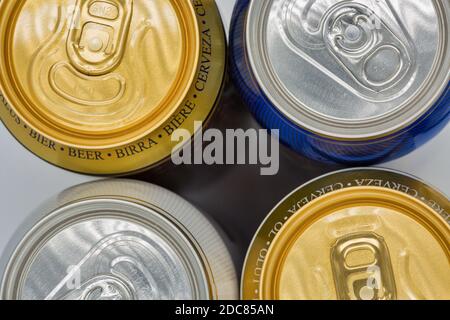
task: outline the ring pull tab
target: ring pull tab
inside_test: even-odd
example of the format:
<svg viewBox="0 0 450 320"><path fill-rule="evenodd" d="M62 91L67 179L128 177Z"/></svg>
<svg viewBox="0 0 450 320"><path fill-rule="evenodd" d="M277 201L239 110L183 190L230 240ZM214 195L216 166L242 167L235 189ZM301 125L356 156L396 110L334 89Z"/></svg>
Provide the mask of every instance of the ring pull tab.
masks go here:
<svg viewBox="0 0 450 320"><path fill-rule="evenodd" d="M366 6L356 3L343 2L329 10L324 18L323 37L327 48L350 75L364 87L374 92L380 93L393 87L403 79L413 65L413 60L407 47L378 15Z"/></svg>
<svg viewBox="0 0 450 320"><path fill-rule="evenodd" d="M132 290L126 282L121 280L121 279L112 275L100 275L80 285L80 287L73 290L60 299L65 300L134 300Z"/></svg>
<svg viewBox="0 0 450 320"><path fill-rule="evenodd" d="M396 299L397 294L392 266L389 251L386 243L383 238L371 232L351 234L339 239L332 248L331 257L331 262L338 299L345 300L391 300Z"/></svg>
<svg viewBox="0 0 450 320"><path fill-rule="evenodd" d="M131 22L133 7L133 0L77 0L72 19L66 47L71 64L79 71L87 75L103 75L110 72L118 65L122 58L126 47L126 42Z"/></svg>
<svg viewBox="0 0 450 320"><path fill-rule="evenodd" d="M157 279L154 275L155 270L150 268L152 260L155 256L151 239L144 238L136 232L127 231L110 235L104 238L91 248L78 264L69 267L65 276L53 289L47 296L46 300L58 299L93 300L97 299L106 300L133 300L142 296L158 299L159 295ZM160 264L158 270L162 270L164 265Z"/></svg>

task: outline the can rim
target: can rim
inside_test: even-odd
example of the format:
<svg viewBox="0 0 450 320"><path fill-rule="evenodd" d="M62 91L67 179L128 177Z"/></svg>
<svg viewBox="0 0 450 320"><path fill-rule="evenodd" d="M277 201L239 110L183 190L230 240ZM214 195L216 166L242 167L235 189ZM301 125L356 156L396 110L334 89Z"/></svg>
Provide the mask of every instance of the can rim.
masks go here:
<svg viewBox="0 0 450 320"><path fill-rule="evenodd" d="M245 295L245 272L250 261L254 248L263 229L273 217L279 207L293 197L296 193L312 184L329 178L336 175L351 173L367 172L374 173L385 173L407 178L418 183L423 186L427 186L436 194L448 199L448 196L438 188L411 174L402 172L401 171L387 168L375 167L356 167L354 168L348 168L327 173L304 183L289 193L276 204L270 211L259 226L251 240L247 251L245 257L242 270L242 274L240 286L240 294L242 299Z"/></svg>
<svg viewBox="0 0 450 320"><path fill-rule="evenodd" d="M378 206L391 209L395 208L395 211L408 217L419 223L428 230L439 243L450 260L450 233L444 231L450 231L450 226L428 206L416 199L399 191L387 190L377 187L355 187L333 192L323 196L320 200L313 201L295 213L280 230L274 240L267 254L263 268L261 280L262 284L260 293L265 300L278 299L277 289L279 284L279 273L291 247L305 229L313 224L319 219L323 218L338 210L349 208L356 206ZM356 196L354 193L356 188L358 192Z"/></svg>
<svg viewBox="0 0 450 320"><path fill-rule="evenodd" d="M14 251L4 273L4 280L0 289L0 295L6 299L19 297L21 288L26 275L25 271L29 269L40 250L54 235L79 222L94 219L119 219L139 225L155 232L155 225L162 228L167 228L164 233L178 239L178 242L168 238L164 239L169 243L174 243L178 246L173 248L181 262L185 258L189 259L183 262L191 266L187 270L192 272L191 276L195 281L193 290L200 290L195 294L204 299L210 299L212 291L211 282L208 275L207 265L203 259L203 255L195 241L184 228L160 208L156 208L122 200L110 198L99 198L74 202L61 207L49 213L29 230ZM75 213L74 210L80 210L82 206L102 207L105 212L100 213L93 209ZM121 211L122 206L136 209L134 213ZM202 292L200 281L207 285ZM138 210L142 212L137 214Z"/></svg>
<svg viewBox="0 0 450 320"><path fill-rule="evenodd" d="M186 13L183 17L188 16L189 24L183 18L182 25L186 28L184 36L186 42L190 43L189 57L186 56L186 48L183 49L183 58L184 64L190 59L192 67L189 68L189 73L184 81L186 83L179 89L179 83L175 88L171 88L170 91L179 91L178 97L174 102L170 103L171 107L167 109L167 105L160 108L157 114L164 112L165 116L161 118L150 126L146 125L147 129L136 135L134 130L148 122L148 117L140 120L129 128L121 128L119 131L115 130L99 135L93 134L87 130L83 132L76 132L60 123L52 122L43 115L33 115L33 121L27 118L27 113L36 113L25 106L27 112L21 112L16 106L16 104L22 106L23 102L17 102L17 100L25 100L22 90L17 89L16 79L12 75L13 71L12 66L6 67L4 57L0 61L0 66L3 71L2 73L7 75L7 80L0 81L0 90L11 107L27 126L43 136L51 137L53 141L70 147L88 149L108 149L132 143L149 135L171 118L176 111L186 98L194 82L198 67L200 63L200 37L199 39L200 30L195 11L188 1L181 3L175 3L178 19L181 19L180 10ZM75 143L72 139L86 135L83 139L85 143ZM123 136L128 138L115 142L112 141ZM0 6L7 6L7 1L0 1ZM93 142L101 141L106 138L105 143L96 144L98 143L89 144ZM64 136L71 140L62 139L59 135ZM32 109L40 112L40 107ZM11 93L15 97L15 99L11 99ZM184 67L182 73L186 72ZM182 4L183 8L178 6ZM11 103L12 100L17 103ZM190 27L191 31L187 32ZM190 26L186 27L186 23ZM10 61L8 58L8 66ZM177 74L177 78L181 75ZM38 123L42 125L35 125Z"/></svg>
<svg viewBox="0 0 450 320"><path fill-rule="evenodd" d="M270 67L269 59L262 43L264 39L262 34L264 30L263 23L267 18L270 6L275 0L261 1L250 0L246 20L244 40L247 48L247 54L252 74L263 93L278 111L291 122L312 133L323 137L341 141L363 141L369 139L376 139L388 136L405 129L434 108L450 83L450 29L446 17L450 16L450 4L440 0L432 0L438 12L445 19L439 19L439 26L441 31L439 39L439 46L431 71L414 95L392 110L382 115L367 119L347 120L324 115L308 107L299 101L282 92L278 79ZM443 63L447 64L449 68L441 68ZM414 100L426 101L423 103L415 102ZM438 88L434 90L430 90L434 87ZM367 132L369 128L373 132ZM402 121L397 120L402 117Z"/></svg>
<svg viewBox="0 0 450 320"><path fill-rule="evenodd" d="M148 220L148 210L152 210L157 216L176 228L196 251L199 260L207 281L208 294L210 299L235 299L238 293L236 273L229 250L224 239L216 226L203 214L191 204L171 191L155 185L139 181L124 179L106 179L87 183L72 187L53 197L34 210L20 226L0 257L0 297L4 296L6 285L6 275L13 264L12 260L21 244L33 228L51 213L67 206L86 201L97 201L101 199L111 199L120 203L130 204L142 209L141 218L146 221ZM56 215L57 219L64 220Z"/></svg>
<svg viewBox="0 0 450 320"><path fill-rule="evenodd" d="M196 132L195 121L201 121L207 125L217 108L225 82L226 59L225 32L218 8L214 0L204 0L198 7L186 0L182 0L195 12L195 23L200 32L195 36L203 43L196 55L200 62L196 68L196 76L185 98L169 119L148 135L140 139L135 139L130 143L113 148L99 147L90 147L86 148L79 146L73 147L55 140L30 127L16 111L8 96L0 92L0 119L15 139L36 156L51 164L72 172L94 175L107 176L122 176L150 169L167 161L176 147L179 147L180 141L171 141L172 130L181 129L186 130L192 138Z"/></svg>

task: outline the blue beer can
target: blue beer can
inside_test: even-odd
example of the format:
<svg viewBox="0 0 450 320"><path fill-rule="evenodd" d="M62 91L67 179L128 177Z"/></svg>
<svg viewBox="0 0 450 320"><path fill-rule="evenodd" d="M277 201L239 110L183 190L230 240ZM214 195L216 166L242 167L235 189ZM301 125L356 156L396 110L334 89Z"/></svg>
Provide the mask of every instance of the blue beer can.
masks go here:
<svg viewBox="0 0 450 320"><path fill-rule="evenodd" d="M281 141L293 149L315 160L353 165L374 163L395 159L413 151L437 134L450 121L450 2L446 0L359 0L351 1L329 0L237 0L230 33L231 75L244 100L261 125L270 129L279 129Z"/></svg>

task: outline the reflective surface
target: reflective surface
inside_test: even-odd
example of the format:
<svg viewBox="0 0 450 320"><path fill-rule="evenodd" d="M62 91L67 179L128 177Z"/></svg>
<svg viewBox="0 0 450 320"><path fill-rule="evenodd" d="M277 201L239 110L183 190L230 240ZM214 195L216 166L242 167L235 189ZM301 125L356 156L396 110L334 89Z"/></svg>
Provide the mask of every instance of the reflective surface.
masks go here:
<svg viewBox="0 0 450 320"><path fill-rule="evenodd" d="M95 300L173 299L193 299L190 283L189 274L182 262L171 247L158 234L143 230L137 226L124 221L116 220L99 219L88 222L80 223L65 230L51 239L40 251L32 263L22 290L21 299L60 299ZM81 253L79 262L70 267L66 264L69 260L66 255L70 251L73 258L75 252ZM52 270L50 278L39 276L43 270ZM121 225L119 229L113 230L115 225ZM84 247L78 247L79 243L85 243ZM48 261L53 261L52 265L48 265ZM140 232L129 231L138 229ZM55 264L58 260L62 265ZM75 286L78 281L79 287Z"/></svg>
<svg viewBox="0 0 450 320"><path fill-rule="evenodd" d="M63 191L34 210L14 234L0 260L2 275L0 293L1 299L49 299L126 300L130 299L149 300L172 299L217 300L234 300L238 298L238 283L230 252L227 246L228 238L196 208L176 194L158 186L133 180L115 179L82 184Z"/></svg>
<svg viewBox="0 0 450 320"><path fill-rule="evenodd" d="M224 166L212 167L204 165L200 166L186 166L173 168L168 172L151 172L138 177L143 180L152 181L165 186L186 198L210 214L225 228L235 244L236 265L240 266L256 229L273 206L285 195L299 185L323 173L337 169L337 167L314 162L294 153L285 146L281 146L280 173L275 177L259 177L259 166ZM16 231L18 225L50 194L55 194L61 190L80 183L97 179L93 177L74 174L53 166L39 159L25 149L17 145L17 141L12 137L4 126L0 126L0 142L4 152L0 152L0 159L3 164L0 168L0 198L4 212L0 226L0 252L5 251L6 244ZM450 135L450 126L432 141L422 148L401 159L384 165L387 167L401 169L406 172L411 172L425 180L431 181L446 193L450 193L450 171L446 170L450 151L447 146ZM237 94L228 94L223 103L223 110L221 120L213 125L222 129L229 128L260 128ZM223 9L224 21L229 21L234 0L217 0L218 5ZM254 196L248 198L249 189ZM181 182L180 177L186 178Z"/></svg>
<svg viewBox="0 0 450 320"><path fill-rule="evenodd" d="M280 272L279 299L337 299L370 300L415 299L446 299L450 297L449 290L450 276L448 272L450 265L448 254L437 240L429 231L414 220L397 211L381 207L355 207L336 211L313 224L298 236L286 254L286 259L283 263Z"/></svg>
<svg viewBox="0 0 450 320"><path fill-rule="evenodd" d="M103 300L178 300L207 299L209 295L205 271L200 260L196 255L196 249L184 235L173 225L161 218L158 213L135 205L113 201L89 201L75 204L52 214L53 221L47 219L47 226L33 229L34 237L52 235L44 241L36 244L38 250L27 253L32 259L25 262L27 272L21 274L22 281L17 290L19 299L35 300L50 299ZM62 215L71 222L58 225L54 221L60 219L54 215ZM148 215L149 222L140 222L136 212ZM69 216L76 214L77 219Z"/></svg>
<svg viewBox="0 0 450 320"><path fill-rule="evenodd" d="M387 0L379 1L366 0L356 1L318 0L271 0L267 1L251 1L247 21L246 38L250 61L258 83L275 106L293 122L315 133L340 138L358 139L383 135L403 127L424 113L434 103L449 81L450 55L448 51L449 34L447 29L449 4L444 1L424 1Z"/></svg>
<svg viewBox="0 0 450 320"><path fill-rule="evenodd" d="M193 80L198 60L198 33L194 12L187 1L139 1L47 0L43 1L19 1L8 9L8 17L16 17L10 24L7 37L12 40L5 45L9 77L15 82L16 90L24 99L11 101L19 112L40 131L59 141L77 146L107 146L125 142L143 135L154 129L177 109Z"/></svg>
<svg viewBox="0 0 450 320"><path fill-rule="evenodd" d="M385 169L357 168L339 171L319 177L301 186L281 200L268 215L256 233L248 252L244 266L242 282L242 294L244 299L268 300L273 299L313 299L376 300L411 299L448 299L450 279L448 273L450 266L450 203L448 198L437 190L411 176Z"/></svg>
<svg viewBox="0 0 450 320"><path fill-rule="evenodd" d="M199 121L206 122L215 111L225 76L226 52L225 36L219 11L214 0L206 0L196 3L186 0L158 0L154 1L136 0L36 0L0 1L0 41L4 44L0 51L0 119L18 141L37 156L57 166L84 174L107 175L124 175L155 167L167 161L178 142L171 140L172 131L185 128L191 136L195 133L194 122Z"/></svg>

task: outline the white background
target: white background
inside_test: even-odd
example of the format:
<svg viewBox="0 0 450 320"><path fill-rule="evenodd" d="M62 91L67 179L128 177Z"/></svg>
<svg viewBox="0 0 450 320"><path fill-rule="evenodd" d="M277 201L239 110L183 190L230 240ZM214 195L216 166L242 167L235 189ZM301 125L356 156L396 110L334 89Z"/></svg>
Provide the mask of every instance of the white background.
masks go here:
<svg viewBox="0 0 450 320"><path fill-rule="evenodd" d="M0 202L1 206L0 217L0 253L18 226L37 205L66 188L77 184L95 179L96 178L71 173L55 167L39 159L20 145L0 122ZM446 194L450 194L450 171L449 167L450 151L449 145L450 133L450 126L447 126L437 137L423 147L402 159L381 166L397 169L417 176L439 188ZM223 16L225 26L228 31L234 0L217 0ZM195 204L201 203L201 195L192 195L192 189L190 194L183 194L188 200L199 199ZM255 222L251 224L256 226L262 218L264 213L259 213L255 218ZM244 237L245 244L249 237ZM275 204L277 199L272 199ZM239 207L239 202L234 204ZM176 187L171 189L178 191Z"/></svg>

